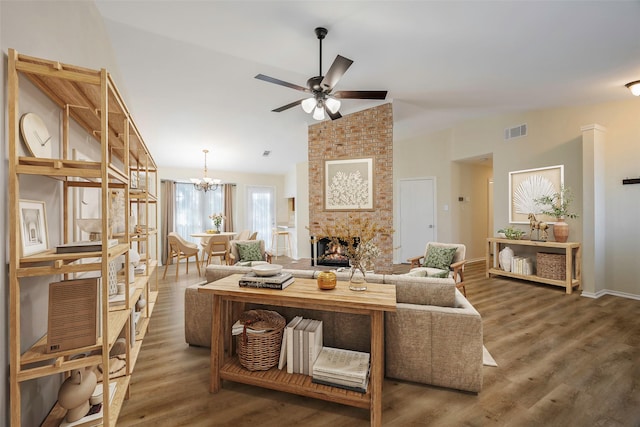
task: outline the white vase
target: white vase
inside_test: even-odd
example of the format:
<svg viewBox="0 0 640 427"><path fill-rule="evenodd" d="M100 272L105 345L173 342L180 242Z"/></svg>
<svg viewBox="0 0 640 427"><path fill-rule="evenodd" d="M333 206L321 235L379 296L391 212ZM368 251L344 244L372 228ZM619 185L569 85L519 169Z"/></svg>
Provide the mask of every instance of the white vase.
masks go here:
<svg viewBox="0 0 640 427"><path fill-rule="evenodd" d="M511 261L514 255L513 251L510 247L506 246L499 253L499 263L501 268L505 271L510 272L511 270Z"/></svg>

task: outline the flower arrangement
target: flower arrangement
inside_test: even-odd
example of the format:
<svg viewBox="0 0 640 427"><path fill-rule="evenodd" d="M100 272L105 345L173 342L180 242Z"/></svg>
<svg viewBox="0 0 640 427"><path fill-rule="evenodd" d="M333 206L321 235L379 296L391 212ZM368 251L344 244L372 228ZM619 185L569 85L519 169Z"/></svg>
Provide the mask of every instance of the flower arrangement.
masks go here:
<svg viewBox="0 0 640 427"><path fill-rule="evenodd" d="M376 237L380 235L388 235L392 234L394 230L379 225L368 217L363 218L359 216L353 219L348 215L343 219L338 219L334 221L332 225L326 225L321 228L321 232L313 238L317 240L325 238L331 239L332 243L343 247L343 253L347 256L352 267L352 274L358 269L365 277L366 271L374 268L374 261L381 253L375 242Z"/></svg>
<svg viewBox="0 0 640 427"><path fill-rule="evenodd" d="M221 213L215 213L211 215L210 214L209 218L212 219L214 226L219 233L220 229L220 228L222 221L227 218Z"/></svg>
<svg viewBox="0 0 640 427"><path fill-rule="evenodd" d="M560 191L552 194L544 196L534 200L534 201L541 209L540 213L554 217L558 219L563 218L578 218L577 214L570 212L569 208L570 204L573 200L573 195L570 188L562 186L561 187Z"/></svg>

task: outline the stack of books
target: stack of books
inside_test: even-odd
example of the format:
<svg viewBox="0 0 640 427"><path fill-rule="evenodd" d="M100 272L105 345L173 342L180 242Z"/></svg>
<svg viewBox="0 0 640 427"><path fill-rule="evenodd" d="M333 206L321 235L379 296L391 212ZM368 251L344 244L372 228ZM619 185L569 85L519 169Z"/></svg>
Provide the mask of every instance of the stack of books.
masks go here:
<svg viewBox="0 0 640 427"><path fill-rule="evenodd" d="M511 261L511 272L513 273L525 275L533 275L533 266L532 261L530 258L518 256L514 256Z"/></svg>
<svg viewBox="0 0 640 427"><path fill-rule="evenodd" d="M351 350L323 347L313 366L312 373L312 382L342 388L349 390L365 393L367 389L369 378L369 370L370 354Z"/></svg>
<svg viewBox="0 0 640 427"><path fill-rule="evenodd" d="M281 273L271 276L258 276L253 272L249 272L240 278L239 283L240 287L266 288L283 290L292 283L294 282L294 278L291 273Z"/></svg>
<svg viewBox="0 0 640 427"><path fill-rule="evenodd" d="M307 375L311 375L314 364L323 346L323 322L319 320L309 319L305 319L300 316L296 316L287 325L284 332L283 337L278 368L282 370L286 364L288 373L297 373Z"/></svg>

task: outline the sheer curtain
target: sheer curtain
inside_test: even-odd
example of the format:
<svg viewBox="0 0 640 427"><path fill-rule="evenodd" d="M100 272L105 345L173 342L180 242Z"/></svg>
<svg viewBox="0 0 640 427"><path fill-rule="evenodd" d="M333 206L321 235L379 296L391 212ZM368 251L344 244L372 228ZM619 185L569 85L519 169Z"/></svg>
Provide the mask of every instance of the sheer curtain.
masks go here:
<svg viewBox="0 0 640 427"><path fill-rule="evenodd" d="M275 187L247 186L247 224L250 230L258 232L258 239L265 240L265 246L269 248L272 238L272 229L275 225Z"/></svg>
<svg viewBox="0 0 640 427"><path fill-rule="evenodd" d="M224 212L223 203L223 189L220 187L214 191L203 192L195 189L192 183L176 183L175 194L175 215L174 230L186 240L196 243L200 243L200 238L191 237L190 234L195 233L201 233L208 229L213 228L213 222L208 216L215 213Z"/></svg>

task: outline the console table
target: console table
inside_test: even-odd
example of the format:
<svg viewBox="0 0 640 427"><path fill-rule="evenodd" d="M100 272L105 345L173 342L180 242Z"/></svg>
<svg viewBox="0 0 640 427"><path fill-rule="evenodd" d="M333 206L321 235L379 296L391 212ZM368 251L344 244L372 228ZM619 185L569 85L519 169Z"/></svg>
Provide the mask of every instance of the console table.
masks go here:
<svg viewBox="0 0 640 427"><path fill-rule="evenodd" d="M549 242L534 241L528 240L517 240L502 238L487 238L486 255L486 278L490 277L490 275L511 277L526 280L558 286L565 287L567 294L571 294L574 287L580 288L581 284L581 244L576 242L568 242L562 243L553 241ZM514 246L514 252L517 252L517 246L533 247L537 249L547 249L552 248L564 252L565 256L566 276L564 280L560 280L545 278L535 275L526 275L505 271L499 267L498 258L499 251L501 250L501 246ZM493 261L491 264L491 257L493 253Z"/></svg>
<svg viewBox="0 0 640 427"><path fill-rule="evenodd" d="M216 393L221 389L223 379L291 393L366 409L370 410L370 421L372 426L382 426L382 387L384 375L384 311L396 311L396 293L395 286L379 284L367 284L368 290L361 292L349 291L347 282L338 282L335 289L326 291L320 290L315 279L298 278L284 290L277 290L239 287L238 282L242 274L235 274L200 287L198 292L211 293L213 297L210 386L210 393ZM237 357L224 353L224 333L230 340L231 336L229 325L233 324L229 302L254 303L368 315L371 319L371 333L370 378L367 393L353 392L338 388L312 383L312 377L300 374L290 374L275 367L267 371L250 371L242 367Z"/></svg>

